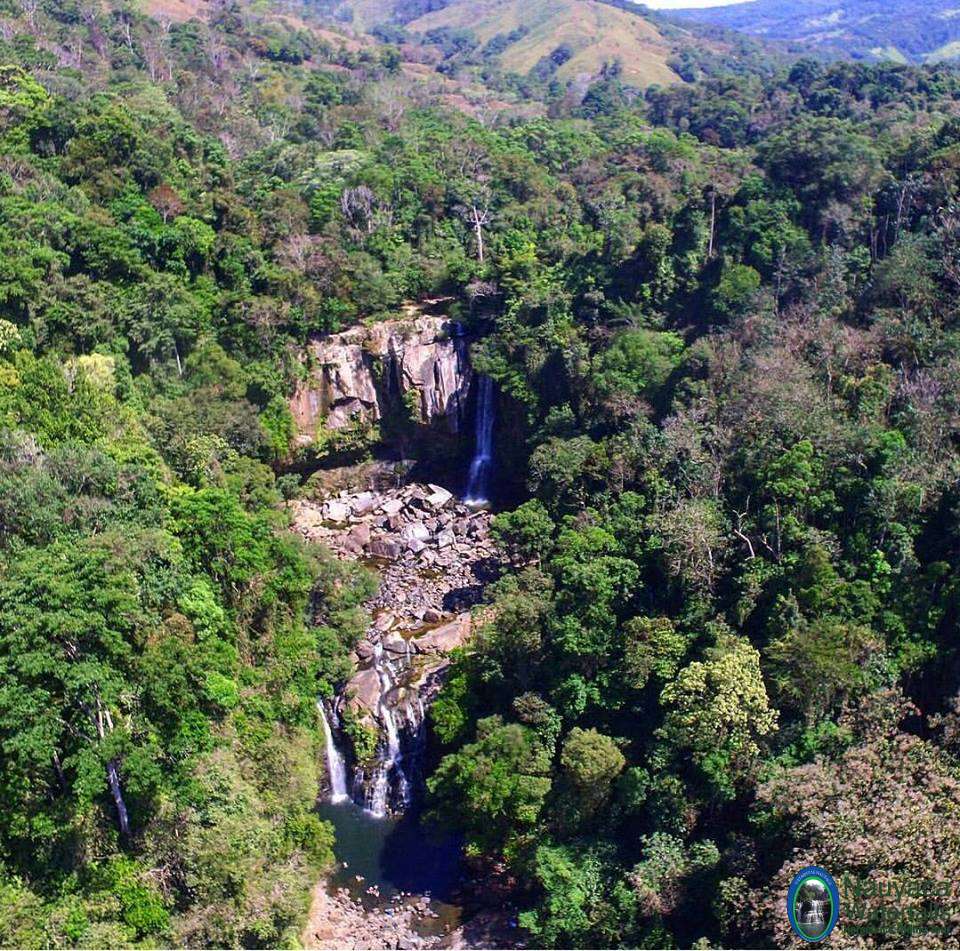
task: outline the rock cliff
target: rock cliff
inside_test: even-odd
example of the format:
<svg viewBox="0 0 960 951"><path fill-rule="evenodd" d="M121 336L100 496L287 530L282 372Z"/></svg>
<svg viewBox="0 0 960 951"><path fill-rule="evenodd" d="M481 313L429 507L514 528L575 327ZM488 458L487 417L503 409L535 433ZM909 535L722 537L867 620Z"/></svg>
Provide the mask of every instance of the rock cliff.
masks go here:
<svg viewBox="0 0 960 951"><path fill-rule="evenodd" d="M406 317L352 329L312 341L303 357L308 373L290 400L290 408L297 426L299 444L307 445L315 441L319 429L342 430L357 422L377 422L392 413L413 413L417 423L454 435L461 431L472 375L467 348L454 323L445 317L426 315L411 307Z"/></svg>

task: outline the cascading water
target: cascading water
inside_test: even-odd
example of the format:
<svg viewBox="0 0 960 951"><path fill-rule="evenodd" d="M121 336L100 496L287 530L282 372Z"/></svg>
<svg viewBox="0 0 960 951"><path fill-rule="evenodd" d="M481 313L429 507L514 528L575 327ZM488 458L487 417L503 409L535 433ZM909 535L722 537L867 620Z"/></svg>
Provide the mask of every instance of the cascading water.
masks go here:
<svg viewBox="0 0 960 951"><path fill-rule="evenodd" d="M387 651L381 639L374 642L370 664L379 681L379 693L374 720L380 736L375 761L355 764L350 772L336 744L340 724L336 716L336 709L318 703L324 728L333 804L350 800L362 807L370 818L383 818L406 810L414 802L416 790L422 782L420 763L424 747L426 711L423 700L408 684L408 676L414 669L414 654L409 643L398 650L396 644Z"/></svg>
<svg viewBox="0 0 960 951"><path fill-rule="evenodd" d="M495 418L495 386L491 377L483 376L480 380L475 429L475 451L471 464L465 501L469 504L482 505L489 501L489 481L493 466L493 434Z"/></svg>
<svg viewBox="0 0 960 951"><path fill-rule="evenodd" d="M345 763L342 756L336 747L324 704L322 700L318 700L317 705L322 721L326 747L326 756L331 789L330 798L331 803L338 803L346 801L349 797L347 786Z"/></svg>
<svg viewBox="0 0 960 951"><path fill-rule="evenodd" d="M379 718L383 725L386 739L386 744L364 796L365 807L372 816L381 818L386 816L390 806L391 783L395 782L400 805L405 806L409 803L410 787L402 764L403 757L398 726L394 710L391 706L391 693L395 684L395 674L391 660L384 653L382 644L377 643L374 650L373 663L381 684L381 695L378 710Z"/></svg>

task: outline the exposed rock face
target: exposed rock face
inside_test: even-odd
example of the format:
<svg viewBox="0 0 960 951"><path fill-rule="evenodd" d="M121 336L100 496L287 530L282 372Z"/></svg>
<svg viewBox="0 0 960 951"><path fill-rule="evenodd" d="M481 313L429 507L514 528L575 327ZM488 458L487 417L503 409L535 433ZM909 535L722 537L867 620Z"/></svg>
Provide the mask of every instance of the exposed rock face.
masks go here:
<svg viewBox="0 0 960 951"><path fill-rule="evenodd" d="M420 424L438 427L443 432L454 434L461 432L466 401L473 376L466 346L454 323L444 317L424 315L413 310L408 318L383 322L369 327L358 327L310 342L305 358L311 370L290 401L290 409L296 423L301 444L313 442L319 426L335 431L346 428L357 421L376 422L389 413L409 410L411 395Z"/></svg>
<svg viewBox="0 0 960 951"><path fill-rule="evenodd" d="M412 643L419 653L434 653L445 654L464 644L469 636L471 629L471 620L469 614L463 614L451 622L442 625L419 637L412 639Z"/></svg>

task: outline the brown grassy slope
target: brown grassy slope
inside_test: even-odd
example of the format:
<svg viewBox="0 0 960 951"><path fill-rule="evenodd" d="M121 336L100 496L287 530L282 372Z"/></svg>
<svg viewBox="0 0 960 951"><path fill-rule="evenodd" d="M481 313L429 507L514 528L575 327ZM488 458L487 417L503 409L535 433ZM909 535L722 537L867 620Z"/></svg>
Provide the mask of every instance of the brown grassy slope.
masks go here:
<svg viewBox="0 0 960 951"><path fill-rule="evenodd" d="M306 30L318 38L328 43L335 49L343 47L350 51L358 51L370 45L368 39L330 28L326 28L288 12L282 12L278 4L274 10L269 2L256 2L248 5L249 9L268 20L283 24L292 29ZM216 10L216 4L208 0L144 0L140 7L144 13L159 19L165 19L175 22L184 22L194 18L202 20L208 19Z"/></svg>
<svg viewBox="0 0 960 951"><path fill-rule="evenodd" d="M625 81L642 88L652 84L677 82L678 78L666 63L672 48L655 27L641 16L590 0L456 0L450 6L418 18L408 25L408 29L420 32L439 27L471 29L483 43L498 34L507 34L523 24L530 29L525 36L507 48L500 58L505 69L524 74L560 46L567 46L575 54L557 72L562 79L596 75L605 63L621 61Z"/></svg>

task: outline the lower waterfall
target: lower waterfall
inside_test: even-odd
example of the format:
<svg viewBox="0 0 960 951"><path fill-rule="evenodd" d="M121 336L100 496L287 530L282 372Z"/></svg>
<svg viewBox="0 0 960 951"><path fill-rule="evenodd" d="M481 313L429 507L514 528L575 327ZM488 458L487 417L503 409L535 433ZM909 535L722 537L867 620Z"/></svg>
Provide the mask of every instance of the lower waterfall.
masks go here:
<svg viewBox="0 0 960 951"><path fill-rule="evenodd" d="M378 642L373 649L372 664L380 682L381 692L376 711L376 720L380 733L375 762L354 765L352 781L348 786L345 760L323 704L319 704L327 745L327 763L330 776L331 792L330 801L336 803L351 799L371 816L378 819L403 812L410 805L413 798L415 781L419 774L418 762L423 743L425 708L419 695L412 701L403 685L404 673L412 667L410 652L391 657Z"/></svg>
<svg viewBox="0 0 960 951"><path fill-rule="evenodd" d="M336 746L323 700L318 700L317 705L323 726L326 748L326 757L331 788L330 793L330 801L334 803L345 802L349 797L347 787L345 763L343 757Z"/></svg>

